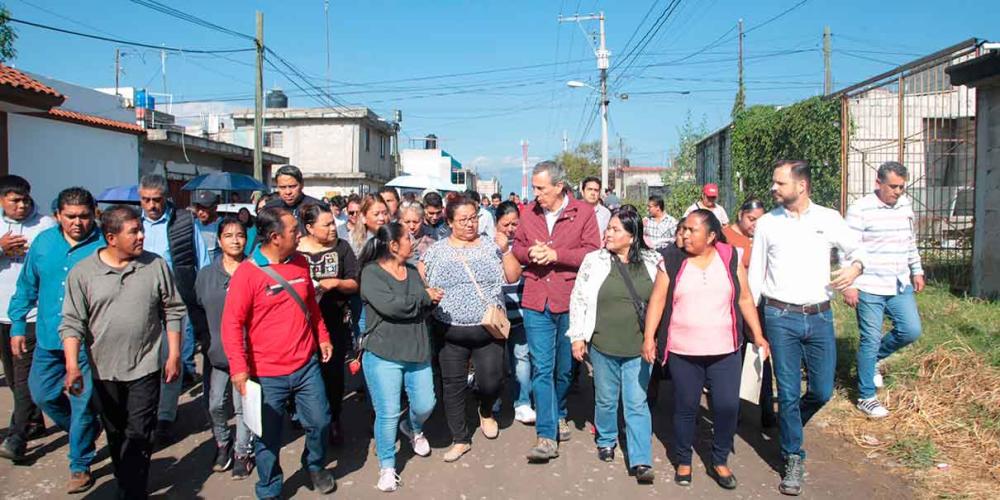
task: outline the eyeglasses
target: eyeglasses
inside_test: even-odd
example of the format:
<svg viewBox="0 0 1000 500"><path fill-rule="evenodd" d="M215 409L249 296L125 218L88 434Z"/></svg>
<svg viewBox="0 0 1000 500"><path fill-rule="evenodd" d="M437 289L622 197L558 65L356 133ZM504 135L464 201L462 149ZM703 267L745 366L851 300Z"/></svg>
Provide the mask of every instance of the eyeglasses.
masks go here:
<svg viewBox="0 0 1000 500"><path fill-rule="evenodd" d="M467 217L469 218L457 219L453 220L456 224L465 226L466 225L471 225L475 223L478 223L478 217Z"/></svg>

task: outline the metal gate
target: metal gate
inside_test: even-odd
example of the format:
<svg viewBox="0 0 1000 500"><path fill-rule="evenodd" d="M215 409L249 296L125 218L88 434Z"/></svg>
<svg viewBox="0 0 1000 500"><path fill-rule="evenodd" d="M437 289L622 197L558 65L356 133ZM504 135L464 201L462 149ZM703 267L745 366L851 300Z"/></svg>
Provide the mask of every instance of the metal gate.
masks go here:
<svg viewBox="0 0 1000 500"><path fill-rule="evenodd" d="M952 85L946 67L974 57L978 54L978 41L971 39L867 80L836 93L841 101L841 122L850 125L842 128L842 167L841 211L845 212L849 205L874 189L878 166L887 161L898 161L907 167L909 174L907 194L913 202L915 231L927 278L949 282L953 288L968 289L970 275L974 221L976 89Z"/></svg>

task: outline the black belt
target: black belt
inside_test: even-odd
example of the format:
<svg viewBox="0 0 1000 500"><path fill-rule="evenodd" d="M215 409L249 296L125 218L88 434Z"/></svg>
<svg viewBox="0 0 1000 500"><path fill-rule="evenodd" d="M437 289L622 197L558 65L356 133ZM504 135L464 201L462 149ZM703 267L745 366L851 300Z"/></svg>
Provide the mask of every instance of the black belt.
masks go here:
<svg viewBox="0 0 1000 500"><path fill-rule="evenodd" d="M795 312L807 315L819 314L830 310L830 301L825 301L820 303L803 305L791 304L770 298L765 298L765 304L786 311Z"/></svg>

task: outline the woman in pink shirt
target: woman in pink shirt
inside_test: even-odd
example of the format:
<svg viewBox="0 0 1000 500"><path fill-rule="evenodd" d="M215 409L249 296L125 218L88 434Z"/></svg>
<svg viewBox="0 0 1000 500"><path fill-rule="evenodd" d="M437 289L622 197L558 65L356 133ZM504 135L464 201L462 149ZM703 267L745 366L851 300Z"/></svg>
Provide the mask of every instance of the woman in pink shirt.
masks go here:
<svg viewBox="0 0 1000 500"><path fill-rule="evenodd" d="M644 345L644 351L648 357L652 351L670 361L668 365L674 385L674 459L677 466L675 482L684 486L691 483L692 444L696 430L695 422L703 388L708 385L710 392L714 438L710 474L722 488L734 489L738 483L727 464L737 426L741 364L740 356L744 320L752 336L752 342L767 355L769 347L761 332L760 323L747 283L746 273L733 246L727 244L720 222L710 210L698 209L688 215L682 224L683 250L671 245L664 251L666 274L657 279L649 301L646 331L660 328L656 346Z"/></svg>

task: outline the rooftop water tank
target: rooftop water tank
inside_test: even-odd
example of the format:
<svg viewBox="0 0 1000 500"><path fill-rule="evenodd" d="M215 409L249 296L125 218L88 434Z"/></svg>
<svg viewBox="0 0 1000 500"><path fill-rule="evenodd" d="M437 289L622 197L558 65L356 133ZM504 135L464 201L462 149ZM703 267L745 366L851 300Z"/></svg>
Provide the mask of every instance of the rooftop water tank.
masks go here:
<svg viewBox="0 0 1000 500"><path fill-rule="evenodd" d="M281 89L275 88L267 93L266 100L266 108L288 108L288 97Z"/></svg>
<svg viewBox="0 0 1000 500"><path fill-rule="evenodd" d="M437 136L433 134L429 134L429 135L425 137L425 149L430 150L437 149Z"/></svg>

